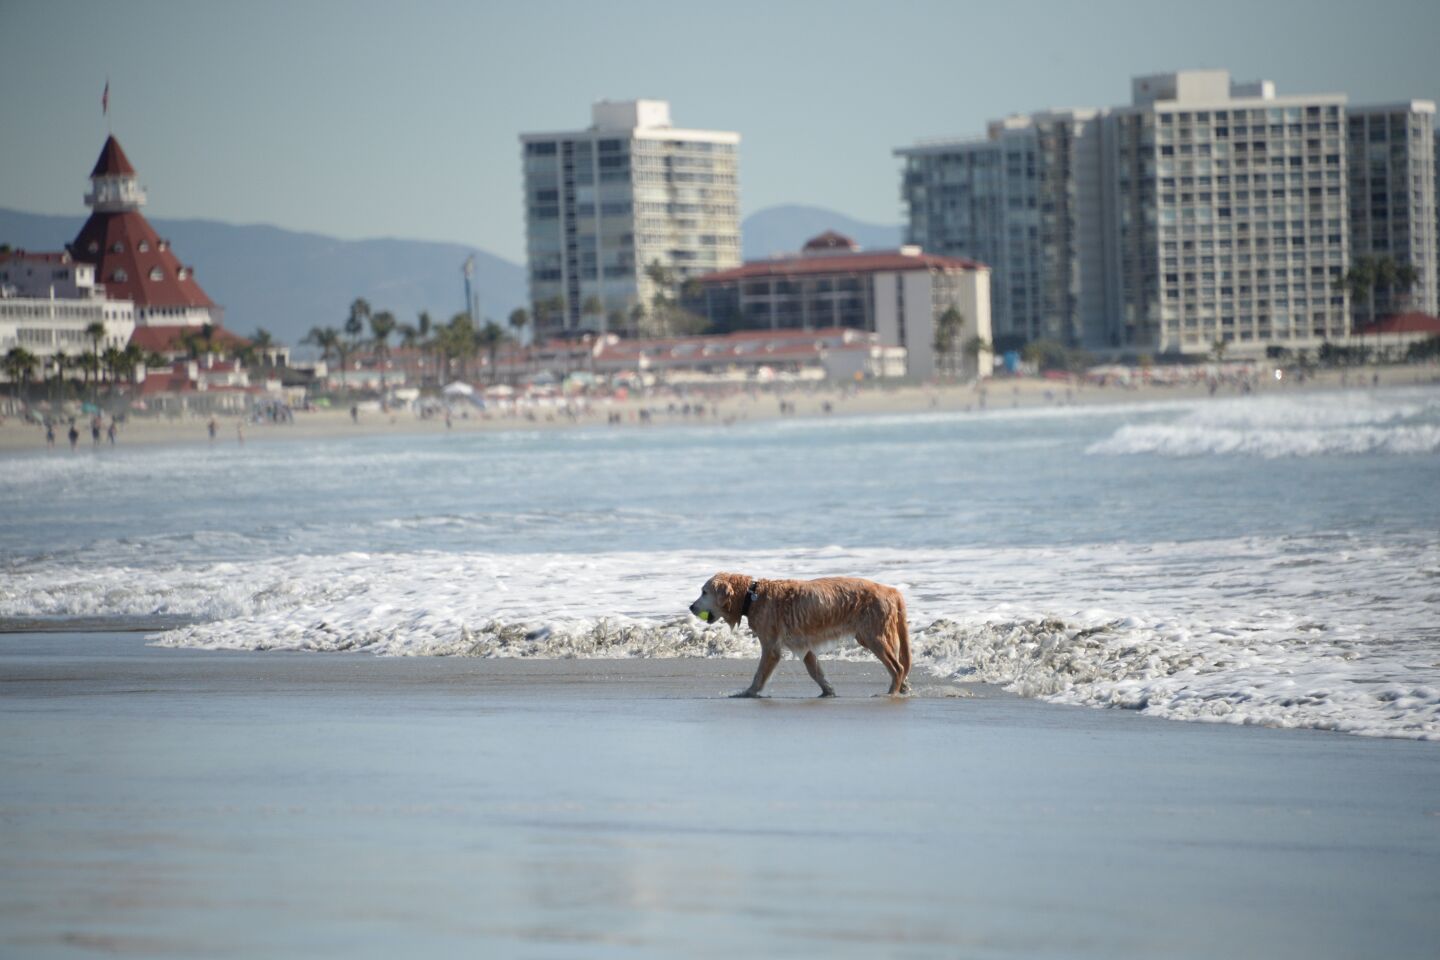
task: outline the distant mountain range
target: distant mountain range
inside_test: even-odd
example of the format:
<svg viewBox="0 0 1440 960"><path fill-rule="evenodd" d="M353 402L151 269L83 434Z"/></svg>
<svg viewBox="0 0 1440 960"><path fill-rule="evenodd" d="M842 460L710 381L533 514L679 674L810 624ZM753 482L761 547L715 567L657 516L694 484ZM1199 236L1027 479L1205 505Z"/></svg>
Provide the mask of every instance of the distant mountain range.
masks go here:
<svg viewBox="0 0 1440 960"><path fill-rule="evenodd" d="M806 241L828 230L834 230L855 240L861 248L871 250L894 249L902 243L902 226L866 223L823 208L795 205L781 205L763 209L746 218L742 224L742 250L745 260L764 259L777 255L797 253Z"/></svg>
<svg viewBox="0 0 1440 960"><path fill-rule="evenodd" d="M390 309L401 323L413 322L419 311L427 309L438 323L465 309L462 265L473 252L478 264L474 284L480 297L482 313L503 323L510 311L528 301L524 266L459 244L398 239L348 240L260 225L236 225L214 221L152 219L152 226L171 242L182 263L195 267L196 277L211 298L225 308L225 326L244 335L264 326L280 341L295 345L313 326L341 326L355 297L365 297L375 309ZM776 206L752 214L742 223L742 249L747 260L797 252L806 240L830 228L846 234L866 248L894 248L900 241L900 227L869 224L818 207ZM0 208L0 243L36 251L60 250L77 235L85 217L41 215Z"/></svg>
<svg viewBox="0 0 1440 960"><path fill-rule="evenodd" d="M263 326L282 342L296 344L312 326L341 326L355 297L365 297L375 309L391 310L401 323L413 323L419 311L428 309L438 323L465 309L463 263L473 252L478 263L473 283L479 293L482 313L501 321L527 298L524 268L501 258L459 244L391 239L351 241L260 225L239 226L215 221L151 219L160 236L169 239L182 263L195 268L196 278L212 299L225 308L225 327L246 335ZM0 208L0 243L36 251L59 250L76 236L85 218L37 215Z"/></svg>

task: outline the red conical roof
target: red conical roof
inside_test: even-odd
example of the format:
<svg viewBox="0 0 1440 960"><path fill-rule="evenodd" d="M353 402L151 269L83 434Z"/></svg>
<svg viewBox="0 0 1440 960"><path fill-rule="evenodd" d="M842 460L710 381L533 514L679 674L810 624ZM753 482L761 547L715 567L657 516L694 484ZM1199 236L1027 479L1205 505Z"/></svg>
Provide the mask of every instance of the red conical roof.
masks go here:
<svg viewBox="0 0 1440 960"><path fill-rule="evenodd" d="M100 155L90 175L91 178L102 176L135 176L136 172L113 134L107 138Z"/></svg>
<svg viewBox="0 0 1440 960"><path fill-rule="evenodd" d="M138 308L211 308L214 303L195 280L193 271L185 267L139 211L95 212L86 222L68 250L75 259L96 265L96 282L103 284L110 298L132 300Z"/></svg>

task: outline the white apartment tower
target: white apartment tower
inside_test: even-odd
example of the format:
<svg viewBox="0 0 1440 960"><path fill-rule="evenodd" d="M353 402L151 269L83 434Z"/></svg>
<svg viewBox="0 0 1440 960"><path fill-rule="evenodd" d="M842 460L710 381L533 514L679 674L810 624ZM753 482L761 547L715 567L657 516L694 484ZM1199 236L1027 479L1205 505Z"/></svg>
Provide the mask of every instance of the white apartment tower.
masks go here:
<svg viewBox="0 0 1440 960"><path fill-rule="evenodd" d="M992 123L984 140L924 142L895 152L905 160L901 192L909 213L908 241L946 255L983 258L994 266L996 335L1002 346L1044 337L1106 353L1204 354L1222 344L1229 355L1258 355L1273 347L1313 350L1326 342L1345 342L1352 330L1351 303L1335 283L1359 253L1384 253L1414 266L1419 277L1409 296L1415 307L1433 311L1436 271L1434 106L1424 102L1348 110L1342 94L1279 96L1270 82L1234 83L1224 70L1196 70L1134 78L1130 105L1100 110L1047 111ZM1383 293L1371 307L1388 313ZM1351 193L1362 182L1365 202Z"/></svg>
<svg viewBox="0 0 1440 960"><path fill-rule="evenodd" d="M1025 341L1046 338L1077 344L1088 338L1087 331L1104 324L1106 304L1103 286L1103 211L1101 131L1097 110L1053 110L1026 116L1012 116L989 124L985 139L927 141L895 152L905 158L904 191L909 213L908 242L939 255L973 258L992 265L992 315L996 333Z"/></svg>
<svg viewBox="0 0 1440 960"><path fill-rule="evenodd" d="M1350 108L1348 112L1349 156L1349 209L1352 256L1388 257L1397 265L1409 265L1415 272L1415 281L1407 291L1396 287L1378 289L1370 296L1352 303L1353 322L1358 328L1391 314L1415 310L1434 315L1438 311L1435 265L1437 261L1437 218L1435 184L1435 103L1416 100L1400 103Z"/></svg>
<svg viewBox="0 0 1440 960"><path fill-rule="evenodd" d="M1271 345L1304 350L1349 337L1347 299L1334 285L1350 262L1346 196L1347 174L1343 95L1277 96L1271 83L1233 84L1227 72L1215 69L1135 78L1132 106L1111 111L1116 163L1116 249L1111 268L1118 289L1118 346L1161 353L1208 353L1219 342L1231 353L1255 355Z"/></svg>
<svg viewBox="0 0 1440 960"><path fill-rule="evenodd" d="M633 328L636 307L649 306L656 292L653 267L659 266L678 286L690 278L741 264L738 193L738 133L672 128L668 102L655 100L594 103L590 128L579 132L522 134L529 283L538 336Z"/></svg>

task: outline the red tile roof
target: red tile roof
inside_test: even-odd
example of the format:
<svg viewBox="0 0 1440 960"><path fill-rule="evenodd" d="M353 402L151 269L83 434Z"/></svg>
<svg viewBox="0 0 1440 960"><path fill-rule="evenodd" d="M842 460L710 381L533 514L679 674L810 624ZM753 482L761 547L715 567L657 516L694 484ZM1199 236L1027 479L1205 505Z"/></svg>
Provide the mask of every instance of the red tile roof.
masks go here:
<svg viewBox="0 0 1440 960"><path fill-rule="evenodd" d="M1440 335L1440 319L1420 312L1411 312L1387 317L1367 325L1355 332L1362 336L1385 334L1396 334L1415 333Z"/></svg>
<svg viewBox="0 0 1440 960"><path fill-rule="evenodd" d="M163 243L143 215L134 210L119 212L93 212L68 250L75 258L96 265L96 281L104 286L109 298L133 300L137 308L209 308L215 305L194 278L193 269L182 266L167 242Z"/></svg>
<svg viewBox="0 0 1440 960"><path fill-rule="evenodd" d="M807 241L802 248L805 251L822 251L845 250L854 251L858 249L854 240L833 230L828 230Z"/></svg>
<svg viewBox="0 0 1440 960"><path fill-rule="evenodd" d="M136 172L115 137L111 134L107 139L89 177L108 176L134 176Z"/></svg>
<svg viewBox="0 0 1440 960"><path fill-rule="evenodd" d="M739 267L698 277L697 281L703 284L725 283L751 279L778 278L822 274L844 274L925 270L968 270L985 269L985 265L969 259L925 254L910 255L899 251L877 251L815 256L800 256L761 261L750 261Z"/></svg>

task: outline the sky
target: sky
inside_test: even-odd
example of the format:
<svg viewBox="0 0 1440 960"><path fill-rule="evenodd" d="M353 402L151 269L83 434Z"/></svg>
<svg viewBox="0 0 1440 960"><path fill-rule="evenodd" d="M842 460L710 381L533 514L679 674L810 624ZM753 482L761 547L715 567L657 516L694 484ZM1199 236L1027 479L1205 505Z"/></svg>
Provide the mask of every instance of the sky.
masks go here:
<svg viewBox="0 0 1440 960"><path fill-rule="evenodd" d="M1051 107L1120 105L1128 101L1131 75L1189 68L1227 68L1236 79L1273 79L1280 93L1345 92L1353 103L1440 98L1440 3L1403 0L1340 3L1323 0L1014 2L793 0L526 2L221 2L0 0L0 206L36 213L82 215L86 179L109 130L114 132L141 176L149 217L267 224L350 239L389 237L457 242L524 262L519 134L583 129L596 99L669 99L675 126L740 132L742 216L778 204L814 204L874 223L900 223L898 147L929 137L979 135L988 119ZM110 116L102 117L100 97L109 80Z"/></svg>

